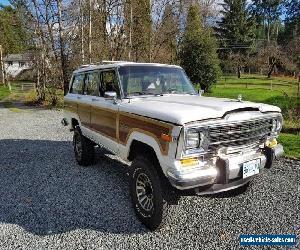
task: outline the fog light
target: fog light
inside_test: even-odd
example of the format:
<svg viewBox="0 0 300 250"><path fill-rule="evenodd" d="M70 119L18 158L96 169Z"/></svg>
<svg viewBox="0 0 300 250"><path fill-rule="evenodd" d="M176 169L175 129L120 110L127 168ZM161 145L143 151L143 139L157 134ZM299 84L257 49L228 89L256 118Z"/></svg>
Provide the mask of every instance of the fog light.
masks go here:
<svg viewBox="0 0 300 250"><path fill-rule="evenodd" d="M277 144L278 144L276 139L274 138L272 139L268 139L265 144L266 147L273 148L277 146Z"/></svg>
<svg viewBox="0 0 300 250"><path fill-rule="evenodd" d="M186 159L181 159L180 162L182 167L190 167L194 166L199 165L199 161L198 158L188 158Z"/></svg>

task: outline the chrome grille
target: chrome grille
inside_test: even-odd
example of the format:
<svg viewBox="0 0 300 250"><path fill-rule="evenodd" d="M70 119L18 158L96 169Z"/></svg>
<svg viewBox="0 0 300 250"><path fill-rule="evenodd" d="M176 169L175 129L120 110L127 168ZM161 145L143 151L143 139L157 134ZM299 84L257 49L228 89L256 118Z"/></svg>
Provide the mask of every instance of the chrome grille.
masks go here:
<svg viewBox="0 0 300 250"><path fill-rule="evenodd" d="M209 126L210 136L210 150L215 150L221 147L232 147L254 143L259 142L263 139L268 135L270 135L272 128L272 118L265 119L261 119L246 121L235 123L224 124L216 125Z"/></svg>

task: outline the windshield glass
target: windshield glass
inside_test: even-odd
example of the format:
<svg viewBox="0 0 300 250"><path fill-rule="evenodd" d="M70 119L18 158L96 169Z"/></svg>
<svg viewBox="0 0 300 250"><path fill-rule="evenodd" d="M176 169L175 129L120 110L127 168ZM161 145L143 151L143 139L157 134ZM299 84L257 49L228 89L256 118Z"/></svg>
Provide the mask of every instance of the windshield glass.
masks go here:
<svg viewBox="0 0 300 250"><path fill-rule="evenodd" d="M152 95L175 94L196 94L195 90L183 70L179 68L166 67L160 66L150 66L133 65L129 66L121 66L119 69L120 78L123 90L124 96L125 97L137 96L142 95Z"/></svg>

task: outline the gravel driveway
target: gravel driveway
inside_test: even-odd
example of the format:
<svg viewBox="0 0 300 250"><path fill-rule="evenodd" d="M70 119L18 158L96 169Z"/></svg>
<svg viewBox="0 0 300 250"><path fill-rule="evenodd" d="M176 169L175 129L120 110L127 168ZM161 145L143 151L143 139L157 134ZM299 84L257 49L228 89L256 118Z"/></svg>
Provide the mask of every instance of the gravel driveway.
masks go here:
<svg viewBox="0 0 300 250"><path fill-rule="evenodd" d="M99 149L97 164L91 167L80 167L75 162L72 149L72 134L59 123L64 114L59 111L22 109L18 112L0 107L0 249L168 249L239 249L239 234L281 234L294 233L299 223L299 186L300 162L285 159L277 162L274 167L257 177L247 192L239 195L220 195L212 197L184 197L176 208L176 212L167 227L155 232L150 232L136 219L130 200L126 167L126 163L121 163L113 156Z"/></svg>

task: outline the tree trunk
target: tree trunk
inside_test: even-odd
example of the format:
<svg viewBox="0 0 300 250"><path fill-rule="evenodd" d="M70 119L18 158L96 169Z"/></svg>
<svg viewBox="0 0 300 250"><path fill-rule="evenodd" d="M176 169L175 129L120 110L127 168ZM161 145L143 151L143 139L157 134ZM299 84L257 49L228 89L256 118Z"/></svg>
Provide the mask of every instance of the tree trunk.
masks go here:
<svg viewBox="0 0 300 250"><path fill-rule="evenodd" d="M128 57L129 61L131 61L132 45L132 29L133 17L133 13L132 4L130 1L130 17L129 32L129 44Z"/></svg>
<svg viewBox="0 0 300 250"><path fill-rule="evenodd" d="M271 26L270 28L271 24L270 26L270 20L268 16L267 25L267 40L269 44L270 42L270 36Z"/></svg>
<svg viewBox="0 0 300 250"><path fill-rule="evenodd" d="M276 64L272 64L268 72L268 78L271 78L271 76L273 72L275 65Z"/></svg>
<svg viewBox="0 0 300 250"><path fill-rule="evenodd" d="M80 20L81 24L80 22L81 32L81 53L82 63L83 65L85 61L84 48L84 18L83 13L82 0L80 0Z"/></svg>
<svg viewBox="0 0 300 250"><path fill-rule="evenodd" d="M237 68L237 73L239 80L241 77L241 67L239 65Z"/></svg>
<svg viewBox="0 0 300 250"><path fill-rule="evenodd" d="M61 64L61 70L62 78L63 82L64 94L67 94L68 90L69 84L67 77L67 67L66 62L65 47L63 35L62 18L62 11L61 0L57 0L58 14L59 33L60 50Z"/></svg>
<svg viewBox="0 0 300 250"><path fill-rule="evenodd" d="M89 64L91 64L92 60L92 0L89 0L89 31L88 35L89 45L88 50L89 48Z"/></svg>
<svg viewBox="0 0 300 250"><path fill-rule="evenodd" d="M0 45L0 56L1 70L2 79L1 79L2 81L3 86L5 83L4 67L3 57L2 46L3 45Z"/></svg>

